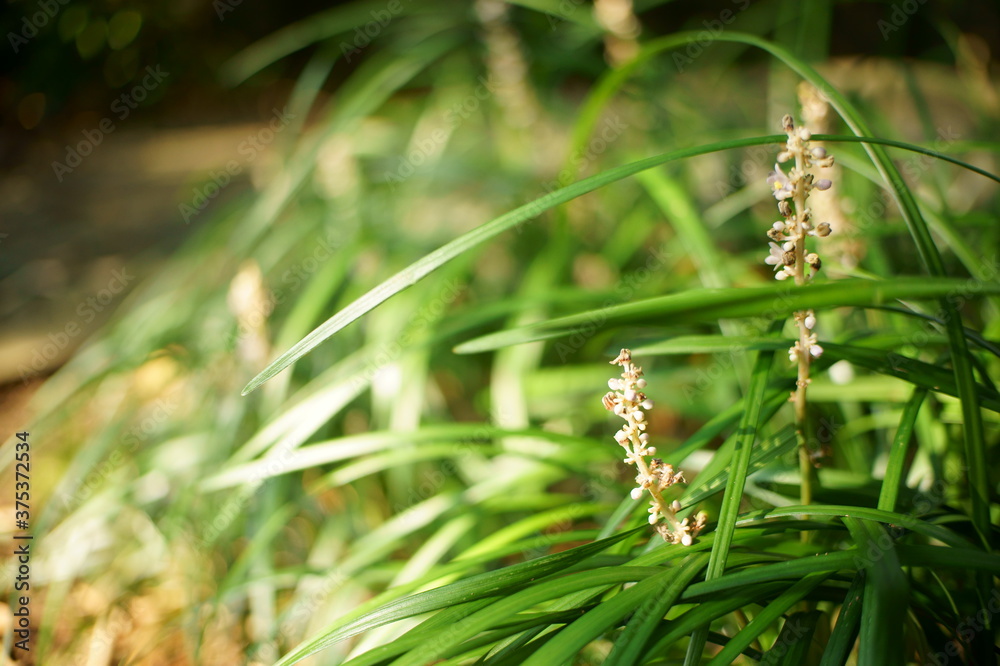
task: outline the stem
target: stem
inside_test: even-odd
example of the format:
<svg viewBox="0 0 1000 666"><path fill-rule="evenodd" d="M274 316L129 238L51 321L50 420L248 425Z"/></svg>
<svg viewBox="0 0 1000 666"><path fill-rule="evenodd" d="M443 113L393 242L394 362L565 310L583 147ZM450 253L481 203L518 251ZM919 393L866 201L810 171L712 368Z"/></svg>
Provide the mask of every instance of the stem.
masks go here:
<svg viewBox="0 0 1000 666"><path fill-rule="evenodd" d="M808 444L807 388L810 374L810 355L809 332L805 324L806 312L797 312L794 316L799 333L798 371L794 399L796 435L799 446L800 486L800 502L803 507L812 503L812 466ZM806 198L803 157L798 151L795 156L796 169L800 175L796 183L793 198L797 220L794 251L795 256L794 277L796 285L800 287L806 285L806 253L805 242L807 233L805 214L805 202ZM808 535L804 531L803 538Z"/></svg>

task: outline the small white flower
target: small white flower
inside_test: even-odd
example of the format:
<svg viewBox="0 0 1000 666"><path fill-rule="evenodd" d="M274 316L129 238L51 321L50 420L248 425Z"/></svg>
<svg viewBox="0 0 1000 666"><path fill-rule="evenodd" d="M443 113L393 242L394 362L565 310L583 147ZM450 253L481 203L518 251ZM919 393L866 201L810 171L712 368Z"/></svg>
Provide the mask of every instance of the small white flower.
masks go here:
<svg viewBox="0 0 1000 666"><path fill-rule="evenodd" d="M767 183L772 187L772 193L776 200L780 201L792 197L794 192L794 188L788 177L781 169L779 164L775 164L775 170L770 173L767 179Z"/></svg>
<svg viewBox="0 0 1000 666"><path fill-rule="evenodd" d="M764 260L767 265L774 266L776 271L783 263L783 249L774 242L769 243L770 250L769 254Z"/></svg>
<svg viewBox="0 0 1000 666"><path fill-rule="evenodd" d="M645 379L643 378L639 378L636 382L636 384L637 388L641 389L646 387L647 383Z"/></svg>
<svg viewBox="0 0 1000 666"><path fill-rule="evenodd" d="M649 410L653 408L654 404L652 400L648 399L645 399L641 404L642 408L646 410Z"/></svg>
<svg viewBox="0 0 1000 666"><path fill-rule="evenodd" d="M624 390L624 399L631 402L635 400L636 396L636 391L630 388Z"/></svg>
<svg viewBox="0 0 1000 666"><path fill-rule="evenodd" d="M817 344L812 344L809 349L810 355L814 358L819 358L823 352L823 348Z"/></svg>
<svg viewBox="0 0 1000 666"><path fill-rule="evenodd" d="M608 379L608 387L613 391L619 390L620 386L620 380L614 378Z"/></svg>
<svg viewBox="0 0 1000 666"><path fill-rule="evenodd" d="M814 188L823 191L828 190L832 185L832 181L828 179L821 179L814 182Z"/></svg>
<svg viewBox="0 0 1000 666"><path fill-rule="evenodd" d="M633 500L639 500L642 495L643 489L640 487L636 487L631 490L630 495Z"/></svg>
<svg viewBox="0 0 1000 666"><path fill-rule="evenodd" d="M644 413L641 411L635 411L633 417L636 422L640 422L644 421Z"/></svg>
<svg viewBox="0 0 1000 666"><path fill-rule="evenodd" d="M815 327L816 323L816 317L812 314L808 314L804 320L804 324L805 328L811 330Z"/></svg>

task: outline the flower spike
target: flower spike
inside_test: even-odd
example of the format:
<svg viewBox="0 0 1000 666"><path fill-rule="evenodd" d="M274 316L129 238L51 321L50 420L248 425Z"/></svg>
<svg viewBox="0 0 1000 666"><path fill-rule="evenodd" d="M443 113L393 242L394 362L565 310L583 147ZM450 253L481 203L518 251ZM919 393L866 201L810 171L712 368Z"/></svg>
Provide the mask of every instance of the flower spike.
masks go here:
<svg viewBox="0 0 1000 666"><path fill-rule="evenodd" d="M687 546L692 544L694 539L704 526L707 519L704 513L699 513L693 523L690 519L678 520L676 514L682 507L676 500L669 503L663 498L663 491L676 483L685 482L683 472L657 458L647 461L646 457L656 455L656 448L649 445L646 412L654 407L653 402L641 391L647 385L641 368L632 363L630 350L622 349L618 356L609 363L623 367L620 378L611 378L607 384L611 390L603 396L602 403L606 409L618 415L627 422L615 434L614 439L627 452L623 462L637 467L636 485L629 494L636 501L648 490L651 497L648 521L666 541Z"/></svg>

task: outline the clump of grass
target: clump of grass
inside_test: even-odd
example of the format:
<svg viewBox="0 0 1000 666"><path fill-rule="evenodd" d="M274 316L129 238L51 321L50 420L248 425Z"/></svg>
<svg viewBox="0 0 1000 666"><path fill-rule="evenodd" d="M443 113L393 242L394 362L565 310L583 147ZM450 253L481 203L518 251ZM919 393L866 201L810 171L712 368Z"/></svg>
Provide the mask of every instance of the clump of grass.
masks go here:
<svg viewBox="0 0 1000 666"><path fill-rule="evenodd" d="M633 664L751 659L774 663L902 663L954 652L983 661L991 656L992 627L969 633L967 619L987 608L1000 566L989 513L997 508L988 461L996 453L997 284L982 263L998 241L994 204L982 199L953 203L903 179L885 150L939 158L950 183L984 172L938 151L871 135L865 116L883 119L879 107L858 108L788 49L759 37L726 30L716 44L763 49L824 93L847 134L744 136L768 124L752 93L720 99L707 79L663 72L671 50L699 43L699 32L630 41L622 66L604 70L600 44L615 43L581 11L563 17L565 34L510 11L486 28L510 50L567 39L581 48L582 71L604 71L568 128L569 102L536 92L540 116L573 168L541 164L509 143L509 108L477 96L480 28L450 5L404 5L371 52L289 152L278 179L206 222L204 230L38 398L48 408L36 436L66 445L39 463L67 465L38 525L40 548L62 558L47 571L38 657L58 664L104 645L121 661L151 651L174 663L232 663L233 654L286 665L317 657L335 663ZM774 215L762 172L719 195L709 176L801 144L803 160L823 160L804 141L837 144L838 188L862 212L883 201L877 221L854 217L868 253L854 266L825 255L823 271L838 278L804 287L771 280L760 265L757 229ZM364 3L330 9L319 23L294 26L251 48L227 71L238 79L326 35L336 35L315 52L293 95L298 117L308 116L345 40L374 7ZM826 229L806 218L806 167L799 165L774 243L790 242L792 283L819 265L801 241ZM608 452L606 413L595 404L611 355L624 346L605 405L627 420L619 440L654 511L639 508ZM834 452L811 493L794 431L807 423L787 397L799 391L804 358L814 436ZM615 113L629 129L598 152L593 135ZM481 109L442 135L436 123L471 98ZM423 163L403 182L380 180L379 174L397 173L400 155L419 155ZM779 332L789 316L797 323L794 340ZM791 346L796 367L778 361Z"/></svg>

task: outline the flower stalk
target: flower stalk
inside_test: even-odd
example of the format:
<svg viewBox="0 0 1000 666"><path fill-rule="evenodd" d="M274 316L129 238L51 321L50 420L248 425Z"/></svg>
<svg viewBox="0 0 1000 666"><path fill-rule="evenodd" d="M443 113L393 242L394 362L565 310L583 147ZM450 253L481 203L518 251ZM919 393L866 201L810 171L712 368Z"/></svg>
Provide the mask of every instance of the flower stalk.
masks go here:
<svg viewBox="0 0 1000 666"><path fill-rule="evenodd" d="M620 378L611 378L608 383L610 390L602 399L604 407L623 418L626 423L615 435L615 439L626 452L624 462L637 467L636 486L630 493L633 499L638 500L647 491L651 497L648 521L667 542L690 546L707 521L705 513L699 513L693 523L687 518L679 520L676 514L682 507L677 500L668 503L663 492L677 482L686 482L682 471L675 471L673 466L657 458L646 459L656 454L656 448L649 445L646 412L654 406L642 391L646 384L641 367L632 363L630 350L622 349L619 355L609 363L623 367Z"/></svg>
<svg viewBox="0 0 1000 666"><path fill-rule="evenodd" d="M807 170L813 167L829 168L835 162L822 146L810 147L811 132L805 127L796 128L791 115L784 115L781 126L788 136L785 148L777 157L778 164L767 178L783 219L774 223L768 232L770 252L764 262L776 268L775 279L782 280L792 278L797 286L806 286L820 270L822 264L818 254L807 251L806 240L808 236L825 237L831 233L830 225L825 222L814 224L806 201L813 190L827 191L832 183L827 179L817 179ZM801 504L811 504L813 455L809 447L807 403L807 388L810 382L810 364L812 359L819 358L823 351L813 330L817 324L815 314L811 309L794 313L794 319L798 332L798 339L789 350L789 360L797 365L796 391L791 395L795 410L796 435L798 440L801 480ZM780 164L794 159L794 165L787 176L782 170Z"/></svg>

